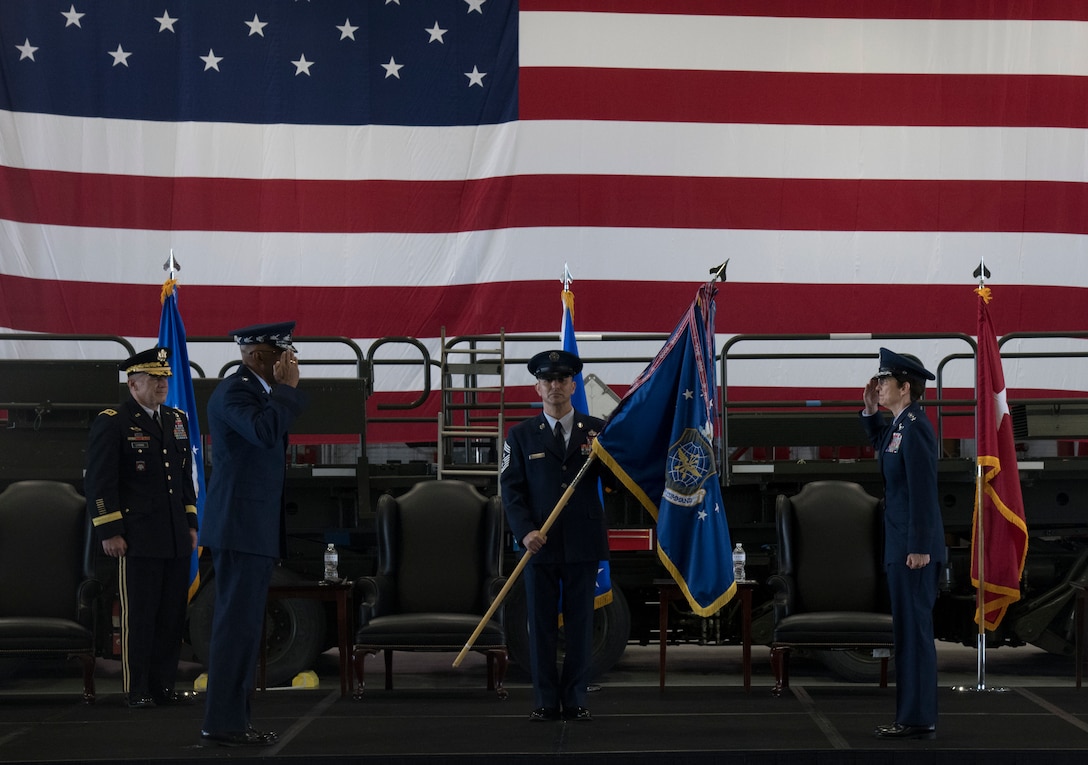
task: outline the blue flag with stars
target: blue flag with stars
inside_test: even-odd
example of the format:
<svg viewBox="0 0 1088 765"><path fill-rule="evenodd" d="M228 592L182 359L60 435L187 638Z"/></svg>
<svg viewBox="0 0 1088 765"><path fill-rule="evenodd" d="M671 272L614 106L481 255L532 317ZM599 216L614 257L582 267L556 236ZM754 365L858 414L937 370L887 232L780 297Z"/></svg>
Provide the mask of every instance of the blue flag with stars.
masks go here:
<svg viewBox="0 0 1088 765"><path fill-rule="evenodd" d="M593 450L657 520L658 556L683 592L694 613L706 617L716 612L735 595L729 530L720 487L714 445L716 379L715 372L714 307L715 285L703 285L686 313L650 365L636 379L593 444Z"/></svg>
<svg viewBox="0 0 1088 765"><path fill-rule="evenodd" d="M574 306L574 294L568 289L564 289L562 293L563 311L561 329L562 350L579 355L573 324ZM594 608L600 608L613 601L609 560L599 561L594 596ZM571 402L575 410L585 413L589 413L582 373L578 372L574 377L575 390L571 397ZM597 490L603 494L599 485Z"/></svg>
<svg viewBox="0 0 1088 765"><path fill-rule="evenodd" d="M194 484L196 491L196 501L198 528L202 525L206 491L202 446L196 401L189 360L185 329L178 306L178 294L175 281L170 279L163 286L163 296L158 341L159 346L169 348L171 352L170 363L172 374L165 404L186 413L188 421ZM194 596L200 585L199 566L200 547L193 552L190 563L189 600Z"/></svg>

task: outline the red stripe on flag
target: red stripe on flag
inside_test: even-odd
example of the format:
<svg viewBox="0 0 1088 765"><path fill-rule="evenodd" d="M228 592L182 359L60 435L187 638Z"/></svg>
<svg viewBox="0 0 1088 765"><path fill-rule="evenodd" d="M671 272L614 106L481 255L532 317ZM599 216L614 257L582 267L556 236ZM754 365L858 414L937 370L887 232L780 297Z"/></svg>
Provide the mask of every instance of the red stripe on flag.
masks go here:
<svg viewBox="0 0 1088 765"><path fill-rule="evenodd" d="M729 16L748 16L802 18L857 18L975 20L1088 20L1088 6L1081 0L957 0L951 3L944 0L805 0L638 0L637 4L629 0L520 0L519 8L521 12L552 11Z"/></svg>
<svg viewBox="0 0 1088 765"><path fill-rule="evenodd" d="M165 230L355 233L381 232L444 233L544 226L788 230L1088 233L1088 183L1036 181L798 179L575 175L526 175L463 181L344 181L177 178L92 174L0 168L0 218L44 225Z"/></svg>
<svg viewBox="0 0 1088 765"><path fill-rule="evenodd" d="M444 326L448 335L508 332L554 332L555 328L552 280L423 287L275 287L184 285L188 337L222 335L234 327L266 317L278 317L283 305L306 306L306 313L298 328L298 335L331 335L357 338L391 336L438 337ZM724 283L718 295L717 331L721 333L767 333L902 332L901 314L887 307L909 303L914 333L973 332L975 313L963 300L964 286L900 284L874 285L762 283ZM25 331L146 336L160 310L156 291L143 284L97 283L34 279L0 274L0 325ZM583 332L671 332L671 315L658 308L682 303L692 293L689 282L579 281L579 325ZM1010 285L1002 288L1005 300L1017 306L1021 331L1067 331L1070 317L1053 306L1082 304L1084 289L1070 287Z"/></svg>
<svg viewBox="0 0 1088 765"><path fill-rule="evenodd" d="M541 67L522 69L520 81L520 118L528 120L570 119L591 120L808 125L927 126L1088 127L1088 78L1034 75L874 74L734 71L675 71L671 70Z"/></svg>

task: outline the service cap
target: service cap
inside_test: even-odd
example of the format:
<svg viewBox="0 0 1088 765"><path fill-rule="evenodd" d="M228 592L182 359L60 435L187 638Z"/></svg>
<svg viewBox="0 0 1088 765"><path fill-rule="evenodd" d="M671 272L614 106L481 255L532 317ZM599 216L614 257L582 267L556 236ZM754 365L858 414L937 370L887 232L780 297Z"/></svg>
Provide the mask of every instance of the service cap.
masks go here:
<svg viewBox="0 0 1088 765"><path fill-rule="evenodd" d="M248 345L269 344L284 350L297 351L292 344L292 333L295 327L294 321L260 324L234 330L231 333L235 342L241 345Z"/></svg>
<svg viewBox="0 0 1088 765"><path fill-rule="evenodd" d="M530 372L539 379L546 379L572 377L582 371L583 363L577 355L563 350L551 350L539 353L533 356L527 365Z"/></svg>
<svg viewBox="0 0 1088 765"><path fill-rule="evenodd" d="M919 360L912 356L897 354L882 346L879 353L879 368L876 377L900 376L920 380L935 380L935 375L923 367Z"/></svg>
<svg viewBox="0 0 1088 765"><path fill-rule="evenodd" d="M144 373L154 376L173 376L169 365L170 349L166 347L156 347L137 353L119 364L119 369L129 375L137 373Z"/></svg>

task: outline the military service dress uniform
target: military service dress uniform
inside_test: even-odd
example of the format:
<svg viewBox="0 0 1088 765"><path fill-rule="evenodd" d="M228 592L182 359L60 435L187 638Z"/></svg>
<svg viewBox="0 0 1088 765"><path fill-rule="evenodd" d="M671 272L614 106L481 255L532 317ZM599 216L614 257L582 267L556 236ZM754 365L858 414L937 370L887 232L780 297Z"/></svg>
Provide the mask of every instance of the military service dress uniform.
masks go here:
<svg viewBox="0 0 1088 765"><path fill-rule="evenodd" d="M547 542L526 566L524 574L530 623L529 635L535 705L549 719L561 711L569 716L585 709L592 657L593 600L599 561L609 558L606 519L598 490L598 478L610 475L602 468L595 467L581 480L547 536ZM568 441L561 445L545 413L512 427L505 443L501 474L502 497L506 516L516 541L539 529L589 456L592 441L605 422L574 410ZM580 359L566 352L546 352L531 359L529 369L536 377L551 372L568 376L582 369ZM562 675L557 668L559 599L561 590L564 607L564 653Z"/></svg>
<svg viewBox="0 0 1088 765"><path fill-rule="evenodd" d="M159 407L161 426L131 397L117 408L102 411L92 424L88 447L85 492L95 532L100 541L116 536L124 537L128 550L119 560L119 586L124 688L131 702L146 699L168 703L175 698L174 688L186 611L192 541L191 529L197 529L196 501L187 415L163 404Z"/></svg>
<svg viewBox="0 0 1088 765"><path fill-rule="evenodd" d="M937 482L938 445L932 426L921 405L914 400L891 423L880 413L860 418L876 453L884 483L884 560L891 599L896 663L897 725L907 733L927 733L935 728L937 720L937 663L932 612L937 598L939 580L945 555L943 522L938 501ZM920 380L933 379L933 375L913 360L881 348L879 377L897 375ZM906 561L909 554L930 555L930 564L918 569L908 569Z"/></svg>
<svg viewBox="0 0 1088 765"><path fill-rule="evenodd" d="M276 742L275 734L253 731L251 723L251 697L255 687L254 672L259 653L267 593L276 560L286 556L285 505L286 459L289 429L306 404L302 392L288 385L271 385L245 366L218 384L208 402L208 421L213 445L213 470L206 503L201 543L212 551L216 605L208 663L209 679L202 736L203 741L231 745L263 745ZM232 333L239 346L268 345L294 352L291 338L294 322L247 327Z"/></svg>

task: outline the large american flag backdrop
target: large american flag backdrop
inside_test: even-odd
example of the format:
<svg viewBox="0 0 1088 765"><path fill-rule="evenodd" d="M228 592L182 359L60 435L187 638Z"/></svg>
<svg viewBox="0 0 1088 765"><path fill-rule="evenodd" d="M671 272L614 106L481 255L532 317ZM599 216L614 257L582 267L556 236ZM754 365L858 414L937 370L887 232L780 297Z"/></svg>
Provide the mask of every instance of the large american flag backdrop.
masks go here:
<svg viewBox="0 0 1088 765"><path fill-rule="evenodd" d="M155 335L162 264L172 249L181 263L181 307L190 336L215 335L261 320L298 319L298 334L367 338L493 332L555 332L564 262L576 277L581 332L667 332L710 266L731 260L718 300L718 333L974 332L976 306L971 273L983 257L1003 292L997 331L1085 329L1088 315L1088 4L1080 0L491 0L3 0L0 4L0 330ZM752 387L798 384L790 372L747 380ZM823 383L857 395L872 362L856 378ZM1042 387L1078 389L1081 383L1049 373Z"/></svg>

